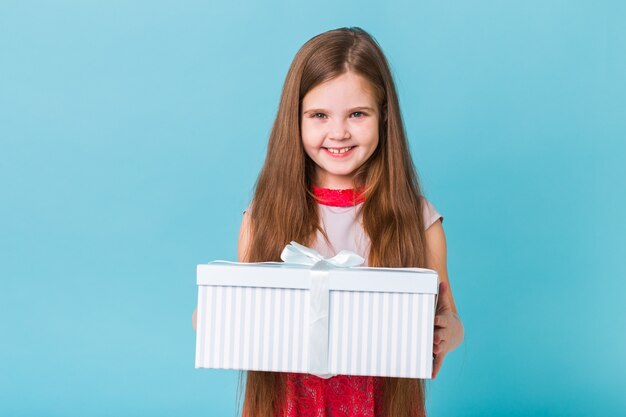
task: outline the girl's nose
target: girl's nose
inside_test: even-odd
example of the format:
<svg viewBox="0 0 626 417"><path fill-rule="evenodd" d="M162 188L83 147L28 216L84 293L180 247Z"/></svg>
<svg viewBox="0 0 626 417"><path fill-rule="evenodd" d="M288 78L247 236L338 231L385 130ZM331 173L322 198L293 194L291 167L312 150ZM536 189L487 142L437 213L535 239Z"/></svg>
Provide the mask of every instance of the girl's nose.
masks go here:
<svg viewBox="0 0 626 417"><path fill-rule="evenodd" d="M336 121L332 126L329 135L331 139L336 140L342 140L350 138L350 134L345 123L342 121Z"/></svg>

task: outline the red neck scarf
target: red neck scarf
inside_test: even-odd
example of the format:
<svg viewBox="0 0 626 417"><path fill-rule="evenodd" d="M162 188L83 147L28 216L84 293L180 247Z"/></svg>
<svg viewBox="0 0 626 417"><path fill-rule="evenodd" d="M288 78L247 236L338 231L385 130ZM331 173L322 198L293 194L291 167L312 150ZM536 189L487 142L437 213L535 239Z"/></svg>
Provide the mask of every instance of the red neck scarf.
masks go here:
<svg viewBox="0 0 626 417"><path fill-rule="evenodd" d="M362 193L362 189L333 189L323 188L313 185L312 190L317 202L324 205L336 207L348 207L358 205L364 201L364 197Z"/></svg>

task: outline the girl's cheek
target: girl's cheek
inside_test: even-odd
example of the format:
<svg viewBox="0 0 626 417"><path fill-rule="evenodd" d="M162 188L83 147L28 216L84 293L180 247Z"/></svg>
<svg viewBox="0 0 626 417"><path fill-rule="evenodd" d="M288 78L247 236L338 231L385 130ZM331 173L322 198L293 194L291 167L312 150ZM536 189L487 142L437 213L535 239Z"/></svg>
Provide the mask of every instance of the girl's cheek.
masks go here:
<svg viewBox="0 0 626 417"><path fill-rule="evenodd" d="M370 135L378 132L378 125L375 123L361 123L363 124L355 125L354 127L354 131L361 135Z"/></svg>

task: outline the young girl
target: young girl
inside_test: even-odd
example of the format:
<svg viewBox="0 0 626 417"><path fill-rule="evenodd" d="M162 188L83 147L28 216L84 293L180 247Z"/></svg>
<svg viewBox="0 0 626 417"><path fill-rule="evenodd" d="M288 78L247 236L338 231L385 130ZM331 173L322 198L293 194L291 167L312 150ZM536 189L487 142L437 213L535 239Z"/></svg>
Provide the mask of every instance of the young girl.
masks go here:
<svg viewBox="0 0 626 417"><path fill-rule="evenodd" d="M434 332L434 377L440 369L445 354L458 346L463 338L463 330L449 287L446 266L446 244L440 216L435 209L421 194L405 134L395 87L385 56L374 39L360 28L343 28L322 33L308 41L297 53L287 75L275 121L270 136L266 160L259 176L251 206L244 214L239 239L239 259L245 262L280 261L281 251L288 242L295 241L314 248L327 258L344 249L352 250L365 258L368 266L393 267L426 267L437 271L441 282ZM245 417L315 417L328 416L357 417L373 416L411 417L425 415L423 383L416 379L407 379L340 375L326 379L308 374L249 371L247 375L243 412Z"/></svg>

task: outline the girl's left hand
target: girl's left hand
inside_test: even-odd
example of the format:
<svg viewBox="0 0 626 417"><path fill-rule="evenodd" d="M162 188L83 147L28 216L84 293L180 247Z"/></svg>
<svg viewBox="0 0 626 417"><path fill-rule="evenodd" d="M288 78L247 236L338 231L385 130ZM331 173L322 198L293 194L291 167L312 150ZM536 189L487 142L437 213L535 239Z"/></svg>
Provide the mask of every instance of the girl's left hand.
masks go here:
<svg viewBox="0 0 626 417"><path fill-rule="evenodd" d="M464 337L464 329L460 319L452 310L449 297L447 295L449 288L446 282L441 282L439 286L439 291L437 308L434 323L433 352L434 356L433 369L433 379L435 378L440 369L446 354L459 346Z"/></svg>

